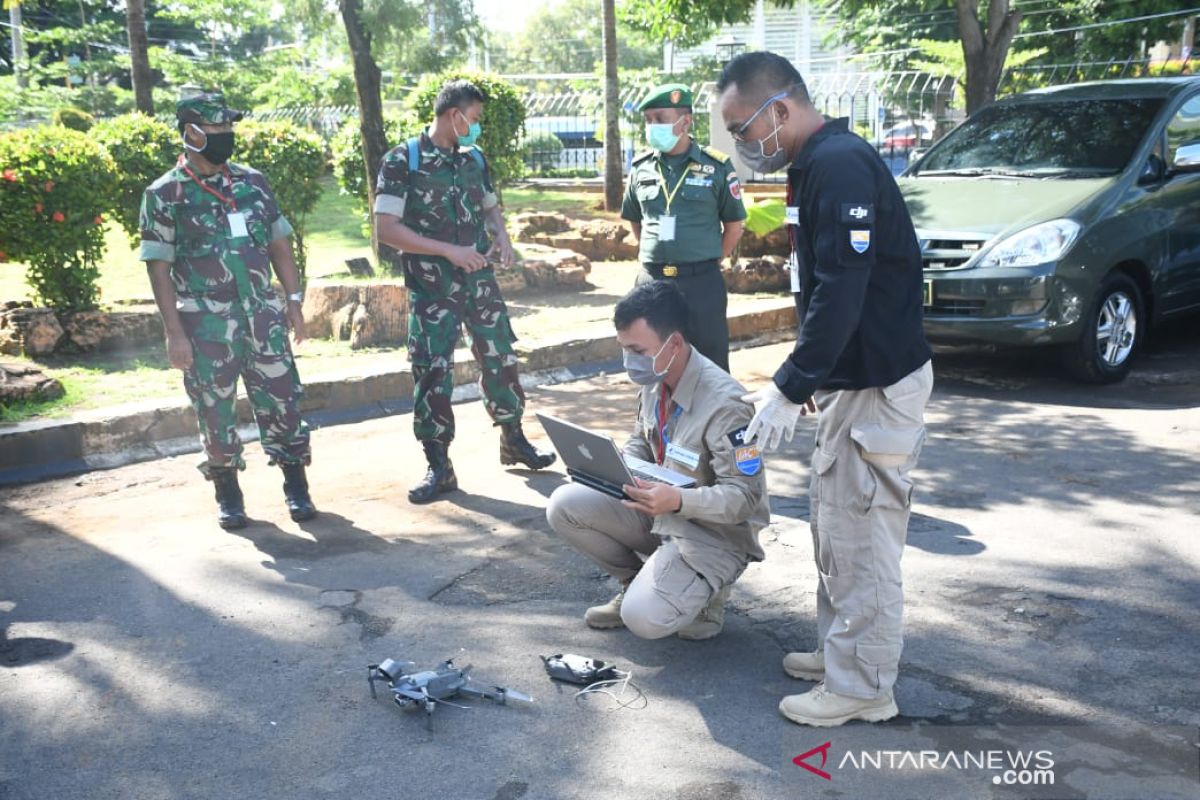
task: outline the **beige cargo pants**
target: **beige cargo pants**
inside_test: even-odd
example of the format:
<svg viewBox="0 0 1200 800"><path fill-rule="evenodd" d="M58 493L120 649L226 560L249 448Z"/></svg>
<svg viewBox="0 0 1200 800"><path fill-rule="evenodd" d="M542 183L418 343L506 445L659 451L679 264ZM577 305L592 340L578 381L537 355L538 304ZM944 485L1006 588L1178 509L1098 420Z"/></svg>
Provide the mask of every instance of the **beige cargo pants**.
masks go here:
<svg viewBox="0 0 1200 800"><path fill-rule="evenodd" d="M824 650L826 688L835 693L860 698L876 698L888 692L896 681L902 646L903 600L901 558L906 539L913 486L909 476L917 461L925 438L924 413L934 381L930 362L888 387L853 391L818 392L813 395L819 410L811 487L811 525L818 576L817 602L818 648Z"/></svg>

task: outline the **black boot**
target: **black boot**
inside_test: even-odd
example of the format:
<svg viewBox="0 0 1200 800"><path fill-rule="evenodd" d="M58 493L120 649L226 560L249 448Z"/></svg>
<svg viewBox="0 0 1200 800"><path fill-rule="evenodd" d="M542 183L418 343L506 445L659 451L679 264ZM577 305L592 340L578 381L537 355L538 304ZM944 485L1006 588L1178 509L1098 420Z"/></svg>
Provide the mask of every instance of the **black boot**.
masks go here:
<svg viewBox="0 0 1200 800"><path fill-rule="evenodd" d="M301 463L284 463L280 465L284 476L284 483L283 487L286 501L290 516L293 521L300 522L311 520L317 515L317 511L310 497L305 465Z"/></svg>
<svg viewBox="0 0 1200 800"><path fill-rule="evenodd" d="M549 466L555 462L557 456L553 453L538 450L525 438L520 421L502 424L500 458L502 465L514 465L520 463L532 470L538 470Z"/></svg>
<svg viewBox="0 0 1200 800"><path fill-rule="evenodd" d="M239 529L245 527L247 523L244 506L244 499L238 483L237 469L230 467L210 468L209 478L214 483L216 499L219 507L218 522L221 528L227 530Z"/></svg>
<svg viewBox="0 0 1200 800"><path fill-rule="evenodd" d="M428 464L428 469L425 478L408 492L409 502L416 504L423 504L431 502L441 493L456 490L458 486L453 466L448 456L446 444L436 440L421 441Z"/></svg>

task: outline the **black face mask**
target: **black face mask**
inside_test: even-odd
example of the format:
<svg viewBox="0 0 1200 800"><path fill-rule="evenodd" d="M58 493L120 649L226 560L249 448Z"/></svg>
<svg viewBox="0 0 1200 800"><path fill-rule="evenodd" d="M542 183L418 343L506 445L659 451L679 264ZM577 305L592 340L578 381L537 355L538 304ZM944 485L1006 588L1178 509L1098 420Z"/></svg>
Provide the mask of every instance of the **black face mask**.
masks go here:
<svg viewBox="0 0 1200 800"><path fill-rule="evenodd" d="M232 154L235 147L235 134L231 132L205 133L205 147L198 149L188 143L185 136L184 146L202 156L211 163L218 166L226 163Z"/></svg>
<svg viewBox="0 0 1200 800"><path fill-rule="evenodd" d="M235 145L235 135L234 132L208 133L205 147L198 152L207 160L214 165L222 165L227 162L233 152Z"/></svg>

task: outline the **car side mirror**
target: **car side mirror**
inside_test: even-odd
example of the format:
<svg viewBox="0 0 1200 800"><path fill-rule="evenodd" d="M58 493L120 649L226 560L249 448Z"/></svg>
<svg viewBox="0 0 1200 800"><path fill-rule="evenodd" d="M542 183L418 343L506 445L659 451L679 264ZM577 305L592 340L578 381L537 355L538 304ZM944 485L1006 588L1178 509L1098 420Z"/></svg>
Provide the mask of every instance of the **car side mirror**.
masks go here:
<svg viewBox="0 0 1200 800"><path fill-rule="evenodd" d="M1172 166L1172 172L1176 173L1195 172L1200 171L1200 142L1182 145L1176 150Z"/></svg>
<svg viewBox="0 0 1200 800"><path fill-rule="evenodd" d="M1138 185L1143 186L1152 185L1161 182L1166 176L1166 166L1164 160L1156 154L1151 154L1138 178Z"/></svg>

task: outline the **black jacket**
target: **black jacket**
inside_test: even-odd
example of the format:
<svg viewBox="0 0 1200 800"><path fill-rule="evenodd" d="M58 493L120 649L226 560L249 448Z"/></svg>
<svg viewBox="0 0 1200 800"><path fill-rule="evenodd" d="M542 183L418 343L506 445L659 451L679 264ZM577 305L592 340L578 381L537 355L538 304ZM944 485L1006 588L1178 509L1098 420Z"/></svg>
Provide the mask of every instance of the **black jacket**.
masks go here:
<svg viewBox="0 0 1200 800"><path fill-rule="evenodd" d="M790 400L798 403L807 400L815 390L854 390L891 385L924 364L932 355L922 329L923 303L921 250L905 202L889 169L866 141L849 131L846 119L830 121L808 140L788 170L788 213L793 251L799 265L801 292L795 295L801 327L796 347L774 376L775 383Z"/></svg>

